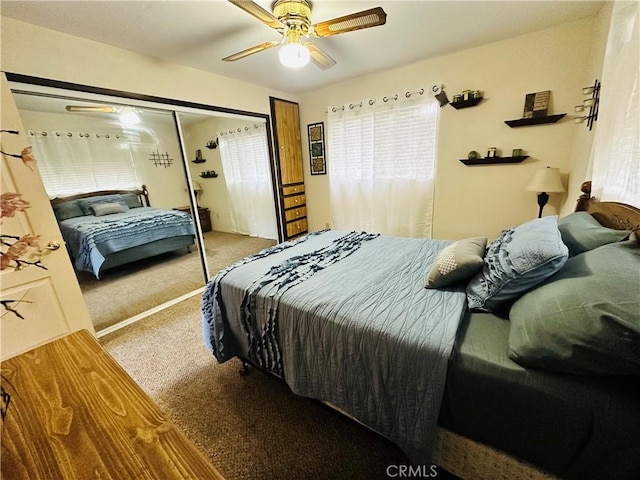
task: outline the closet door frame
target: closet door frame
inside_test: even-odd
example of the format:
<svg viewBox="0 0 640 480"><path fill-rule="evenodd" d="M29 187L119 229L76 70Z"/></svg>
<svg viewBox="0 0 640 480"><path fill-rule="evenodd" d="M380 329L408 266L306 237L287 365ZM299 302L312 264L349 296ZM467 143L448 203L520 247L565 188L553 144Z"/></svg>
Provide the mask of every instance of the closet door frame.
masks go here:
<svg viewBox="0 0 640 480"><path fill-rule="evenodd" d="M178 117L178 113L204 113L232 115L261 119L265 122L266 126L268 150L271 168L271 173L276 209L278 208L277 187L277 180L275 176L272 126L269 115L260 113L210 105L199 103L105 88L14 73L6 72L6 77L9 82L33 86L80 93L105 97L105 101L143 107L160 109L173 113L177 136L180 144L185 176L187 180L191 207L193 211L197 211L197 204L192 185L192 179L189 171L180 123ZM205 284L211 277L204 254L204 240L200 222L197 214L194 219L197 229L197 236ZM280 225L278 223L278 241L282 241ZM90 100L100 101L100 99L91 98Z"/></svg>

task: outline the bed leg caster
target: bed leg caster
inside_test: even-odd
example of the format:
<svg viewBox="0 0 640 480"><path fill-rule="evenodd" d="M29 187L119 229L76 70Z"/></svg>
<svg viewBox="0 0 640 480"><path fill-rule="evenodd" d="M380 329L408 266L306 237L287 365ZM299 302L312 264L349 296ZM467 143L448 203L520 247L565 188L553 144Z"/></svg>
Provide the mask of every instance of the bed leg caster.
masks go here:
<svg viewBox="0 0 640 480"><path fill-rule="evenodd" d="M239 374L243 376L249 374L250 372L250 366L247 362L243 361L242 362L242 367L238 370Z"/></svg>

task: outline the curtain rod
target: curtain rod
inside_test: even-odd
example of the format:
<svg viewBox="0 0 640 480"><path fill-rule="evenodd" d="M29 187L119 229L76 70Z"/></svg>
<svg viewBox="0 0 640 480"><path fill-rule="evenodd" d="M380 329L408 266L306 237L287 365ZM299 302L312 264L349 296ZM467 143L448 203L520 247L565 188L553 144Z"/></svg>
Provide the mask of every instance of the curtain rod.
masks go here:
<svg viewBox="0 0 640 480"><path fill-rule="evenodd" d="M112 136L116 139L129 139L126 135L119 134L99 133L92 134L85 132L79 132L75 133L71 132L65 132L55 131L50 133L58 137L66 136L69 137L73 137L75 134L81 138L88 138L93 136L94 134L96 138L103 138L108 139ZM30 130L26 133L30 136L34 136L39 135L45 137L49 136L49 132L43 131Z"/></svg>
<svg viewBox="0 0 640 480"><path fill-rule="evenodd" d="M402 96L400 94L396 93L397 94L383 96L381 99L370 98L359 102L355 102L336 107L331 107L331 112L344 111L346 107L352 110L358 107L362 107L364 101L366 102L371 106L375 104L377 100L382 100L382 102L386 103L392 100L396 101ZM425 92L425 88L421 88L416 91L407 91L402 95L403 97L408 99L415 95L422 96ZM443 90L444 86L440 84L435 84L428 89L433 96L439 95ZM328 109L326 109L324 113L328 113Z"/></svg>
<svg viewBox="0 0 640 480"><path fill-rule="evenodd" d="M221 135L227 135L237 133L241 133L243 130L240 126L235 130L231 129L227 131L222 131L217 134ZM263 124L259 124L257 123L253 125L253 129L257 129L264 125ZM250 127L245 125L244 130L244 131L249 131Z"/></svg>

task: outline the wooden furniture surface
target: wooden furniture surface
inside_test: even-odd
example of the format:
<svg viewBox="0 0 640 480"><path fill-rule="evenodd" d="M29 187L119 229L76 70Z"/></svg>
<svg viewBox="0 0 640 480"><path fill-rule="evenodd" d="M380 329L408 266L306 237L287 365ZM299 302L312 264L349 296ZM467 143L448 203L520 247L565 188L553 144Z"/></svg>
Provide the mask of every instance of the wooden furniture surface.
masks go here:
<svg viewBox="0 0 640 480"><path fill-rule="evenodd" d="M299 114L299 107L297 103L270 97L271 112L275 135L277 185L279 226L284 240L290 239L308 233L305 189Z"/></svg>
<svg viewBox="0 0 640 480"><path fill-rule="evenodd" d="M102 479L163 479L223 479L221 475L86 330L81 330L5 361L2 365L2 387L11 397L3 424L1 457L2 479Z"/></svg>
<svg viewBox="0 0 640 480"><path fill-rule="evenodd" d="M202 229L203 232L207 232L212 231L212 224L210 210L204 207L198 207L198 213ZM173 209L175 210L182 211L191 214L191 208L188 206L181 207L177 207Z"/></svg>

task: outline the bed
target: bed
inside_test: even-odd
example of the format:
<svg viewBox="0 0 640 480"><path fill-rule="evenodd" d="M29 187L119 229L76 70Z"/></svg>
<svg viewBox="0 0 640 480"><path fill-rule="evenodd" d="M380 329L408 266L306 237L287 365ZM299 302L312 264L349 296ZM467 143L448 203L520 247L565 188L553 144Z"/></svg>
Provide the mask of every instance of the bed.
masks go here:
<svg viewBox="0 0 640 480"><path fill-rule="evenodd" d="M294 393L323 401L396 443L416 466L436 463L462 478L492 478L491 469L501 471L495 460L475 470L451 454L477 446L524 467L528 479L547 472L566 478L640 479L640 249L636 232L640 230L640 209L590 198L590 183L586 182L575 213L562 218L543 217L506 230L492 242L477 237L456 241L393 238L354 232L322 231L272 247L225 269L207 284L202 300L204 343L221 363L235 356L285 381Z"/></svg>
<svg viewBox="0 0 640 480"><path fill-rule="evenodd" d="M141 189L99 191L53 199L51 203L64 240L76 270L92 272L98 280L105 270L164 253L183 248L190 250L195 238L195 229L191 216L187 213L175 210L164 210L151 207L147 188L143 185Z"/></svg>

